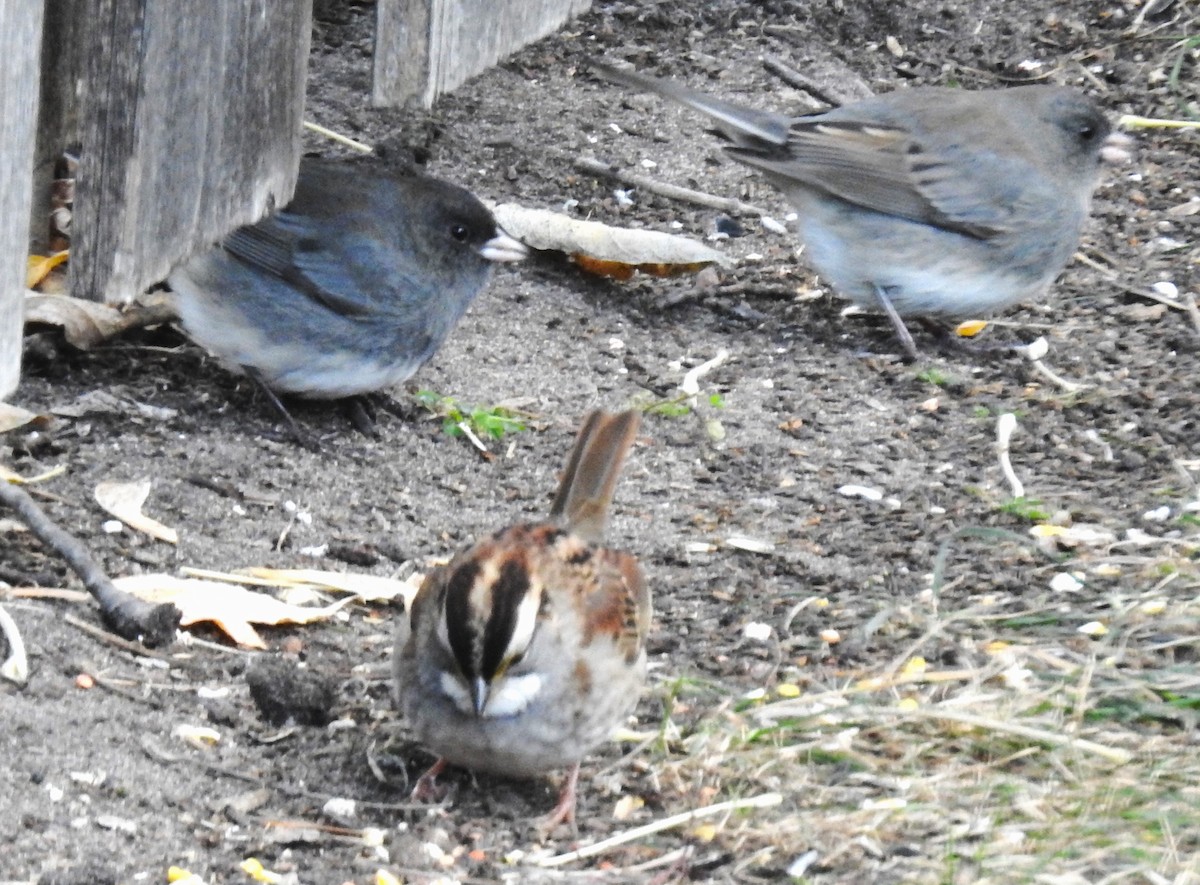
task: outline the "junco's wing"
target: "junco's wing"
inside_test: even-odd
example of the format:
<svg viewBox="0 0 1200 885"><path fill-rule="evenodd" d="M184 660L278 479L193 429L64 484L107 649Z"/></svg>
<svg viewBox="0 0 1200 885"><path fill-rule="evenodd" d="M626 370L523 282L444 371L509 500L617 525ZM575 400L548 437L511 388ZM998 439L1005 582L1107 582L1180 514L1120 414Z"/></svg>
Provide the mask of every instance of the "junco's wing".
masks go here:
<svg viewBox="0 0 1200 885"><path fill-rule="evenodd" d="M398 254L381 247L390 241L388 232L374 229L376 225L362 213L343 213L341 218L325 213L318 217L284 209L259 223L237 230L226 239L223 248L247 265L279 278L297 291L343 316L368 315L382 308L374 293L394 289L396 282L394 271Z"/></svg>

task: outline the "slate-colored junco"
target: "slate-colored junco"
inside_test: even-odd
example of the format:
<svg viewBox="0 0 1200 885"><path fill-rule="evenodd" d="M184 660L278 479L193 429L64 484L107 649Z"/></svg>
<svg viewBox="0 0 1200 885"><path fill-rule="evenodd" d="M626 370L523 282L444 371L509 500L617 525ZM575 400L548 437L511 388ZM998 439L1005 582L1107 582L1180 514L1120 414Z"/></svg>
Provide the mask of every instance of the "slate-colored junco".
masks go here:
<svg viewBox="0 0 1200 885"><path fill-rule="evenodd" d="M698 110L713 119L731 157L764 173L798 210L800 229L812 266L844 296L864 307L882 309L889 317L909 357L917 352L902 317L966 318L984 315L1044 292L1076 249L1088 211L1101 153L1114 159L1124 153L1125 136L1114 136L1103 113L1085 95L1066 87L1030 86L975 91L935 87L903 89L799 118L737 106L667 81L594 62L603 77L638 89L653 91Z"/></svg>
<svg viewBox="0 0 1200 885"><path fill-rule="evenodd" d="M193 339L220 358L242 368L271 391L320 399L338 399L383 389L406 380L434 354L488 280L493 262L520 260L526 253L525 247L499 230L489 209L462 187L416 173L401 173L366 165L306 159L301 164L294 198L286 208L257 223L237 230L218 246L189 260L168 277L185 330Z"/></svg>

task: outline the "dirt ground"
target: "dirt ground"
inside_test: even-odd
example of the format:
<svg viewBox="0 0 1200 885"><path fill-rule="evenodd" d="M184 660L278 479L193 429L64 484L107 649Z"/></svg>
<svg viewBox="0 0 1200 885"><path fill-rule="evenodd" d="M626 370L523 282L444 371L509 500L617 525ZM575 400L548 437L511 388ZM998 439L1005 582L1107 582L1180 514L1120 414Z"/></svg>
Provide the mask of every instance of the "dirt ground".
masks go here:
<svg viewBox="0 0 1200 885"><path fill-rule="evenodd" d="M1200 795L1195 774L1200 596L1200 333L1194 313L1136 294L1159 282L1200 292L1198 132L1139 132L1134 162L1105 170L1081 249L1045 302L1009 310L989 333L1008 340L1049 339L1045 364L1075 388L1052 381L1024 358L943 352L922 332L923 361L903 364L885 320L844 310L804 265L795 238L739 217L745 235L714 243L741 263L716 277L599 281L550 256L501 270L444 347L381 417L377 441L356 434L336 407L299 404L294 414L325 443L318 455L287 442L263 398L171 328L146 331L81 354L47 331L30 338L17 404L49 415L99 390L120 404L0 437L0 462L25 475L66 468L39 487L48 513L84 541L112 575L253 566L310 567L404 577L500 524L543 515L578 420L588 409L674 401L686 371L727 351L691 407L648 414L617 496L610 540L640 556L655 591L650 684L630 726L649 738L606 745L583 765L578 833L539 834L535 820L553 805L557 778L521 783L451 771L449 800L433 808L408 802L406 784L430 763L390 706L391 608L357 605L329 624L263 628L272 656L293 655L335 687L334 727L280 728L261 719L246 684L254 659L205 626L153 657L135 655L64 620L97 621L91 608L69 601L0 597L20 626L33 660L27 687L0 686L0 881L57 883L160 882L175 865L214 883L250 881L238 864L253 856L288 882L370 883L381 868L410 881L1200 882ZM433 171L489 197L606 221L709 237L721 213L631 189L632 206L572 162L589 155L640 174L765 206L781 222L790 210L759 177L725 158L696 115L596 80L583 70L586 57L621 59L747 104L800 110L805 98L762 69L761 56L775 55L844 96L928 83L992 86L1034 78L1083 87L1115 116L1197 117L1196 3L1178 0L1139 20L1137 4L1114 2L631 0L606 3L422 112L368 108L371 3L319 4L308 118L391 151L415 149ZM411 395L420 388L472 405L514 404L531 417L484 458ZM107 533L92 491L101 480L152 480L147 512L181 532L174 547L131 531ZM8 522L0 521L0 586L79 587L62 562ZM538 861L693 809L762 796L764 806L680 824L555 868ZM1094 528L1093 537L1047 555L1029 532L1036 523ZM1010 460L1027 491L1016 503L996 454L997 417L1017 416ZM220 743L200 750L172 736L181 724L215 728Z"/></svg>

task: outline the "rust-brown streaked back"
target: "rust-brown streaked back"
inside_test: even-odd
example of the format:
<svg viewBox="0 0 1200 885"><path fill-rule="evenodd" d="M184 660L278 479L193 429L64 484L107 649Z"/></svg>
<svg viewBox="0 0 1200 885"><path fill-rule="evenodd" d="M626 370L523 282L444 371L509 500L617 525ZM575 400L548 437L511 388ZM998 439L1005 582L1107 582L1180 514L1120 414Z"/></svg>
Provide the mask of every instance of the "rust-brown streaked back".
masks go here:
<svg viewBox="0 0 1200 885"><path fill-rule="evenodd" d="M640 425L640 413L634 409L615 414L597 410L586 415L568 460L551 511L551 518L561 522L571 531L590 543L599 543L604 535L608 510L622 466Z"/></svg>

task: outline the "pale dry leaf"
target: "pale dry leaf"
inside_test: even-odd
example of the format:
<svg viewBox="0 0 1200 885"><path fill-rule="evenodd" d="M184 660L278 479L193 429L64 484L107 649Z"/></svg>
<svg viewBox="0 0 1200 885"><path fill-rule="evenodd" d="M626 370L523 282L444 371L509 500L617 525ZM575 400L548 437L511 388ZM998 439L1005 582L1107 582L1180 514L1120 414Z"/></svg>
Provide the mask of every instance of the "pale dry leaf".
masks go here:
<svg viewBox="0 0 1200 885"><path fill-rule="evenodd" d="M400 580L365 574L345 573L312 569L274 569L263 567L252 567L244 570L249 576L270 582L277 586L293 586L300 585L350 594L366 602L392 602L399 598L404 600L407 607L419 588L424 576L416 573L405 580Z"/></svg>
<svg viewBox="0 0 1200 885"><path fill-rule="evenodd" d="M24 306L26 324L42 324L61 327L67 342L82 350L87 350L108 339L129 329L169 321L177 316L170 299L162 293L146 293L120 309L106 304L59 294L46 294L27 291Z"/></svg>
<svg viewBox="0 0 1200 885"><path fill-rule="evenodd" d="M295 606L281 602L270 595L232 584L191 578L180 578L163 574L131 575L113 580L119 589L152 603L173 603L179 610L183 627L204 621L213 623L242 647L264 649L266 644L252 625L303 624L326 620L351 601L353 596L324 607Z"/></svg>
<svg viewBox="0 0 1200 885"><path fill-rule="evenodd" d="M38 418L37 414L11 404L0 402L0 434L23 426Z"/></svg>
<svg viewBox="0 0 1200 885"><path fill-rule="evenodd" d="M91 414L111 414L157 421L168 421L178 414L177 410L149 405L113 391L105 390L91 390L80 395L71 403L55 405L51 407L52 414L62 417L78 418Z"/></svg>
<svg viewBox="0 0 1200 885"><path fill-rule="evenodd" d="M138 482L123 483L110 481L101 482L97 485L94 494L95 500L106 511L133 529L165 542L173 544L178 544L178 535L177 531L142 513L142 508L150 493L151 485L149 479Z"/></svg>
<svg viewBox="0 0 1200 885"><path fill-rule="evenodd" d="M576 219L560 213L508 203L497 205L494 210L497 222L506 232L535 249L560 251L570 255L583 255L602 261L610 261L628 265L698 265L719 264L725 266L732 264L730 257L690 238L654 231L614 227L599 222Z"/></svg>
<svg viewBox="0 0 1200 885"><path fill-rule="evenodd" d="M25 303L25 323L30 324L42 324L61 327L65 338L72 345L82 350L90 349L114 334L121 324L121 313L115 308L99 302L74 298L66 295L46 294L27 292Z"/></svg>
<svg viewBox="0 0 1200 885"><path fill-rule="evenodd" d="M627 821L639 810L644 806L644 801L640 796L626 795L620 798L615 804L612 816L614 820L621 821Z"/></svg>

